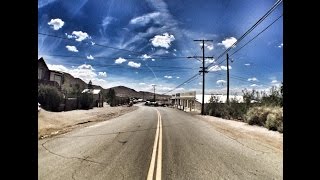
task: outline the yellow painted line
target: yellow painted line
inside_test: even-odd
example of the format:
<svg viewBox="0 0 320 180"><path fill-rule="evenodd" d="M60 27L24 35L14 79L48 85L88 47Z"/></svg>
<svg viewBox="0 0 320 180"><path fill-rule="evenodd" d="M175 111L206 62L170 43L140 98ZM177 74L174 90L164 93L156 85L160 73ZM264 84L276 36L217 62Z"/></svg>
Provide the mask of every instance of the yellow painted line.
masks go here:
<svg viewBox="0 0 320 180"><path fill-rule="evenodd" d="M147 177L147 180L152 180L153 178L153 176L155 164L156 153L158 141L159 135L159 128L160 118L159 113L157 110L158 117L157 128L155 138L153 149L151 161Z"/></svg>
<svg viewBox="0 0 320 180"><path fill-rule="evenodd" d="M160 122L160 128L159 126L160 131L159 140L158 150L157 165L156 176L156 180L161 180L161 176L162 164L162 124L161 115L159 111L158 110L159 114Z"/></svg>

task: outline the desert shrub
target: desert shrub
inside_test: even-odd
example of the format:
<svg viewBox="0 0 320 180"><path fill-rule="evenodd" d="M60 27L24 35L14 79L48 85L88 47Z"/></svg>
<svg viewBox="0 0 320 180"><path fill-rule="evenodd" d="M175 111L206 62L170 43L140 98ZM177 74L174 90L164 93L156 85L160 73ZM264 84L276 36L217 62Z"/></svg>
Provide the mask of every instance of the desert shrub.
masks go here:
<svg viewBox="0 0 320 180"><path fill-rule="evenodd" d="M273 107L273 108L269 113L267 116L267 118L265 126L267 128L270 130L273 130L281 132L283 131L283 113L282 108L278 107Z"/></svg>
<svg viewBox="0 0 320 180"><path fill-rule="evenodd" d="M92 108L93 98L92 94L90 93L82 93L79 97L79 102L82 110L83 109L88 109Z"/></svg>
<svg viewBox="0 0 320 180"><path fill-rule="evenodd" d="M42 85L38 86L38 101L41 105L42 108L49 111L58 111L60 103L63 101L63 95L56 87L47 85Z"/></svg>
<svg viewBox="0 0 320 180"><path fill-rule="evenodd" d="M253 107L249 109L245 116L245 120L248 124L253 125L255 125L264 126L267 119L267 116L271 110L269 107L265 107L266 106L262 107Z"/></svg>
<svg viewBox="0 0 320 180"><path fill-rule="evenodd" d="M270 106L282 106L283 104L283 89L282 91L283 86L282 86L278 88L274 86L270 89L269 94L268 94L264 92L262 94L261 102L263 105Z"/></svg>

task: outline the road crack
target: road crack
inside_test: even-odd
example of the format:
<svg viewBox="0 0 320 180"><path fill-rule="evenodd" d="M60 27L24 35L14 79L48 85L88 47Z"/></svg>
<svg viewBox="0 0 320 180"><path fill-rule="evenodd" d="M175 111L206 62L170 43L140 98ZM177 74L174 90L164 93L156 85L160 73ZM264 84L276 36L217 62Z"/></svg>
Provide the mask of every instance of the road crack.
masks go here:
<svg viewBox="0 0 320 180"><path fill-rule="evenodd" d="M52 141L50 140L47 141L41 144L44 149L48 152L56 156L57 156L67 159L76 159L82 161L84 161L96 164L102 165L106 165L106 164L99 162L98 162L91 160L86 159L88 158L74 157L71 156L71 157L61 155L54 152L48 149L45 145L48 141Z"/></svg>

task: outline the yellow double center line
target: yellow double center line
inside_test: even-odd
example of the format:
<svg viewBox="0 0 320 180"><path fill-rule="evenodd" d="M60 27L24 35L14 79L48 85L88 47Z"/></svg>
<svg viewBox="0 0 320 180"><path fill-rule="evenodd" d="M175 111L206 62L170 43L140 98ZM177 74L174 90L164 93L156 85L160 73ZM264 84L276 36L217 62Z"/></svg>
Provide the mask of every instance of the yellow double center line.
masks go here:
<svg viewBox="0 0 320 180"><path fill-rule="evenodd" d="M154 171L155 167L155 161L157 161L156 170L156 174L155 179L157 180L161 180L161 176L162 158L162 125L161 116L160 112L156 109L158 117L157 127L156 132L155 138L152 155L151 161L148 173L147 180L153 180ZM157 160L156 157L156 153L157 155Z"/></svg>

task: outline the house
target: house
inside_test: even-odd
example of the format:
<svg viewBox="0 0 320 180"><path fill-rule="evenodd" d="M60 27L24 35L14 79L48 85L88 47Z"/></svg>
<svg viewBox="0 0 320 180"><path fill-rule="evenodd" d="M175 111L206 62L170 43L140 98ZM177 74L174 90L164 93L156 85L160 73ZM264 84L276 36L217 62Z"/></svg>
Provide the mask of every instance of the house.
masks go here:
<svg viewBox="0 0 320 180"><path fill-rule="evenodd" d="M41 57L38 61L38 85L40 84L44 84L48 85L55 86L60 90L61 90L61 86L63 83L63 72L56 71L50 70L49 69L45 62L43 58Z"/></svg>
<svg viewBox="0 0 320 180"><path fill-rule="evenodd" d="M173 94L171 98L171 103L173 106L183 110L190 111L195 111L196 109L196 91L189 91L191 92L179 93Z"/></svg>
<svg viewBox="0 0 320 180"><path fill-rule="evenodd" d="M202 98L202 94L196 94L196 91L192 91L188 92L172 94L171 100L171 104L175 107L182 110L187 111L199 111L201 110ZM212 97L218 101L216 102L222 103L226 103L227 97L226 95L218 94L213 94L209 95L204 95L204 104L208 104L210 101L211 97ZM235 95L231 95L229 96L230 102L232 99L236 99L239 103L243 103L243 96Z"/></svg>
<svg viewBox="0 0 320 180"><path fill-rule="evenodd" d="M103 98L104 100L103 95L101 89L85 89L81 92L84 93L88 93L92 94L93 98L93 103L91 107L103 107Z"/></svg>

